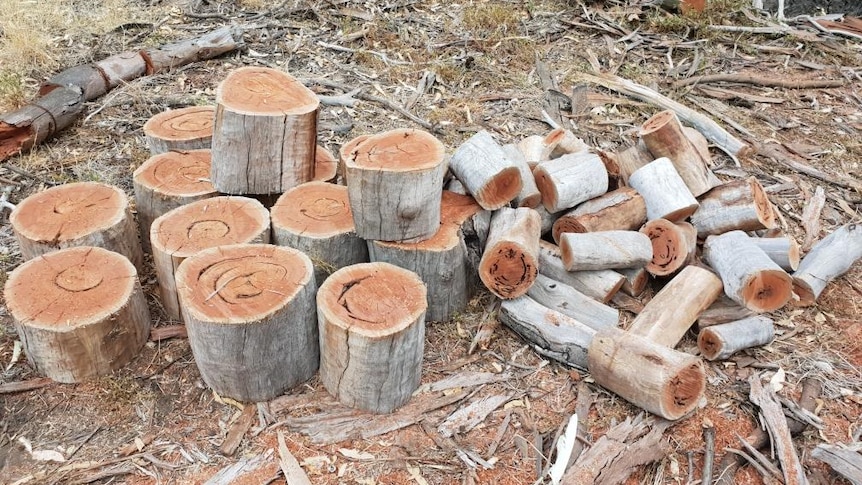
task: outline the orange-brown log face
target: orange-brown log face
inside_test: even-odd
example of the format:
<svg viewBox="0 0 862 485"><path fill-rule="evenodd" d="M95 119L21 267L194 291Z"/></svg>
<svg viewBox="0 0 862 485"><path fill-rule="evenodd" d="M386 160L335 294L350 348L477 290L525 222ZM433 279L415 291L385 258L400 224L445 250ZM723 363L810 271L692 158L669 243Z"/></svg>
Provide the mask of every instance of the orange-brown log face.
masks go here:
<svg viewBox="0 0 862 485"><path fill-rule="evenodd" d="M196 106L158 113L144 124L144 132L148 135L163 139L176 141L185 140L194 140L211 137L213 132L215 108L211 106Z"/></svg>
<svg viewBox="0 0 862 485"><path fill-rule="evenodd" d="M33 146L35 142L36 137L29 126L21 127L0 122L0 160L4 160L9 157Z"/></svg>
<svg viewBox="0 0 862 485"><path fill-rule="evenodd" d="M775 214L766 194L762 187L753 177L749 182L758 218L765 228L769 229L775 227Z"/></svg>
<svg viewBox="0 0 862 485"><path fill-rule="evenodd" d="M317 109L319 101L313 92L287 73L273 69L258 67L244 67L233 71L225 79L219 87L217 101L232 110L242 112L265 115L295 115L309 113Z"/></svg>
<svg viewBox="0 0 862 485"><path fill-rule="evenodd" d="M589 231L574 217L570 217L562 216L553 223L552 233L554 241L559 244L561 234L566 233L584 233Z"/></svg>
<svg viewBox="0 0 862 485"><path fill-rule="evenodd" d="M663 111L658 113L649 119L643 124L640 132L641 136L652 133L661 129L675 118L675 114L671 111Z"/></svg>
<svg viewBox="0 0 862 485"><path fill-rule="evenodd" d="M707 328L702 330L701 331L698 337L698 346L703 356L708 359L713 360L718 355L721 350L722 345L720 340L715 333Z"/></svg>
<svg viewBox="0 0 862 485"><path fill-rule="evenodd" d="M371 169L378 169L392 171L406 171L436 167L443 160L445 150L441 142L432 135L422 130L408 129L396 129L369 137L361 142L352 150L349 162L356 167Z"/></svg>
<svg viewBox="0 0 862 485"><path fill-rule="evenodd" d="M749 309L760 312L770 312L779 309L787 303L792 293L792 278L783 271L771 270L759 272L751 277L742 289L742 297Z"/></svg>
<svg viewBox="0 0 862 485"><path fill-rule="evenodd" d="M318 145L316 149L315 156L314 181L326 181L333 180L337 174L338 165L337 161L330 151L323 147Z"/></svg>
<svg viewBox="0 0 862 485"><path fill-rule="evenodd" d="M502 171L496 175L476 194L476 198L485 202L486 207L495 207L500 206L510 201L521 191L522 185L521 176L519 170L515 167L511 167Z"/></svg>
<svg viewBox="0 0 862 485"><path fill-rule="evenodd" d="M502 243L488 249L491 253L483 256L480 272L483 281L490 290L502 298L515 298L526 293L532 283L536 278L538 269L535 261L523 252L521 248L511 243Z"/></svg>
<svg viewBox="0 0 862 485"><path fill-rule="evenodd" d="M706 383L705 373L702 362L699 360L681 370L677 375L670 379L668 385L663 394L664 406L669 418L676 419L691 411L696 407L698 402L705 391Z"/></svg>
<svg viewBox="0 0 862 485"><path fill-rule="evenodd" d="M170 152L154 156L150 159L136 171L134 177L137 182L165 195L181 197L188 197L216 192L210 181L211 157L210 150L193 150L184 152Z"/></svg>
<svg viewBox="0 0 862 485"><path fill-rule="evenodd" d="M76 239L112 226L124 217L127 206L126 196L118 189L108 185L92 182L85 182L61 185L30 196L19 204L10 219L16 231L30 240L57 243Z"/></svg>
<svg viewBox="0 0 862 485"><path fill-rule="evenodd" d="M272 209L272 219L274 227L285 228L296 234L301 234L311 237L330 237L335 235L348 233L354 231L354 224L346 187L323 182L310 182L296 187L287 192L280 197Z"/></svg>
<svg viewBox="0 0 862 485"><path fill-rule="evenodd" d="M648 264L647 269L650 273L659 276L665 276L674 272L683 266L688 255L687 251L681 246L685 244L680 235L675 229L674 225L668 221L661 219L650 222L645 229L645 234L650 238L653 249L653 260Z"/></svg>

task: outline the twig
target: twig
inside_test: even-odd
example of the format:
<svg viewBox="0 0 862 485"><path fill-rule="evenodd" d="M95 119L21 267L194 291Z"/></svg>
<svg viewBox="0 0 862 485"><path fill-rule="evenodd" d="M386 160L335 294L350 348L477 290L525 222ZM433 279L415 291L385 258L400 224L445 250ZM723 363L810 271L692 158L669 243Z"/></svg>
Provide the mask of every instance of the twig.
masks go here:
<svg viewBox="0 0 862 485"><path fill-rule="evenodd" d="M12 187L13 186L9 186L4 188L2 194L0 194L0 213L5 209L9 209L10 211L14 211L16 207L13 203L8 202L8 198L11 193Z"/></svg>
<svg viewBox="0 0 862 485"><path fill-rule="evenodd" d="M702 485L711 485L712 483L714 458L715 452L715 429L712 422L705 418L703 425L703 433L705 444L705 448L704 463L701 481Z"/></svg>
<svg viewBox="0 0 862 485"><path fill-rule="evenodd" d="M168 326L151 328L149 339L156 342L173 338L187 338L187 330L185 325L170 325Z"/></svg>
<svg viewBox="0 0 862 485"><path fill-rule="evenodd" d="M39 378L23 381L11 382L0 384L0 394L9 394L34 390L51 385L56 381L48 378Z"/></svg>
<svg viewBox="0 0 862 485"><path fill-rule="evenodd" d="M319 41L316 43L322 47L341 52L352 53L368 53L379 57L382 61L388 65L390 64L401 65L408 65L412 63L405 61L400 61L389 58L386 54L372 50L360 49L355 49L328 43L323 41Z"/></svg>
<svg viewBox="0 0 862 485"><path fill-rule="evenodd" d="M773 464L761 453L737 433L735 433L738 439L748 452L752 458L756 459L762 466L766 470L774 477L782 481L783 478L780 470Z"/></svg>
<svg viewBox="0 0 862 485"><path fill-rule="evenodd" d="M763 467L758 461L746 453L741 450L730 448L725 448L725 452L726 451L743 458L747 461L763 476L765 480L772 475L766 470Z"/></svg>
<svg viewBox="0 0 862 485"><path fill-rule="evenodd" d="M361 86L347 93L341 95L335 96L319 95L317 96L321 104L328 106L355 107L357 100L354 96L362 90Z"/></svg>
<svg viewBox="0 0 862 485"><path fill-rule="evenodd" d="M844 80L803 80L783 79L776 77L763 77L754 75L742 74L713 74L711 75L703 75L680 80L673 83L673 86L678 88L695 84L699 84L717 82L729 82L747 84L766 87L778 87L790 89L802 89L829 88L840 87L844 85Z"/></svg>
<svg viewBox="0 0 862 485"><path fill-rule="evenodd" d="M790 169L832 184L842 187L855 190L862 192L862 184L852 179L828 174L796 160L793 156L784 150L780 145L773 143L762 143L756 145L757 153L770 159Z"/></svg>
<svg viewBox="0 0 862 485"><path fill-rule="evenodd" d="M755 27L731 25L710 25L709 29L728 32L741 32L759 34L774 35L792 32L793 28L787 26L765 27Z"/></svg>
<svg viewBox="0 0 862 485"><path fill-rule="evenodd" d="M54 186L59 184L46 180L41 177L7 163L1 163L0 167L15 173L21 176L29 178L37 181L41 183L50 186Z"/></svg>

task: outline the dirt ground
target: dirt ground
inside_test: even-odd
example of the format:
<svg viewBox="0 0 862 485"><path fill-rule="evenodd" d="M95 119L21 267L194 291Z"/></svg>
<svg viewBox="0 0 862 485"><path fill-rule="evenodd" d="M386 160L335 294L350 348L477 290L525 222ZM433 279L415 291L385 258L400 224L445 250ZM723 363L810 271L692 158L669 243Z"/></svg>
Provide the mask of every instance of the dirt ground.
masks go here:
<svg viewBox="0 0 862 485"><path fill-rule="evenodd" d="M244 27L245 50L131 82L88 104L83 119L51 142L0 165L0 184L13 204L39 190L64 182L92 180L114 184L132 194L131 172L149 157L141 129L146 119L168 108L214 103L215 88L230 70L246 64L284 68L320 94L339 95L334 82L383 98L415 115L452 150L473 133L487 128L503 143L550 131L541 114L543 90L536 70L537 60L547 64L565 95L581 82L579 75L598 69L642 83L710 115L747 142L783 142L808 166L858 182L862 177L862 69L862 41L819 33L803 22L781 35L721 31L714 25L769 26L773 21L733 0L715 0L705 13L681 15L634 2L498 1L283 2L161 1L111 2L114 17L87 20L100 8L87 1L31 2L0 0L0 105L11 110L34 95L37 84L57 70L122 52L195 36L226 24ZM242 406L214 395L202 382L185 338L149 342L133 363L110 376L77 385L53 384L33 391L0 395L0 483L204 483L225 467L259 458L261 465L234 483L285 483L278 466L278 433L315 483L398 484L535 483L545 468L560 430L579 405L577 395L592 401L582 434L588 444L639 410L592 383L588 374L546 361L506 328L497 329L488 349L466 354L490 297L480 293L463 316L428 325L422 384L466 372L485 372L508 377L498 382L445 391L468 397L424 414L413 424L379 436L321 445L299 431L303 416L324 423L327 414L346 411L330 399L316 378L289 393L289 397L254 410L252 425L232 457L220 449ZM708 364L707 400L700 409L672 426L664 435L672 451L661 461L640 467L626 483L687 484L701 478L704 452L703 425L707 419L715 425L718 460L757 426L757 408L749 402L747 379L754 371L783 384L782 396L798 399L803 379L814 377L824 382L816 413L823 422L822 429L809 427L795 442L812 483L845 483L809 453L819 443L859 443L862 423L862 264L829 286L815 307L775 311L778 335L772 345L743 352L728 361ZM847 222L861 222L862 193L787 168L758 154L735 162L713 147L715 170L724 181L755 175L768 192L784 231L803 242L802 212L818 186L828 195L816 238ZM653 106L590 85L589 110L582 116L566 119L567 126L597 149L615 150L634 144L639 125L658 110ZM355 107L321 107L319 142L334 152L352 137L398 127L419 127L397 110L378 102L359 101ZM712 73L745 73L785 80L843 80L838 88L788 89L746 84L716 84L725 94L695 86L673 87L674 80ZM453 411L478 398L505 394L509 400L474 429L442 442L433 430ZM16 355L16 333L5 307L0 308L0 384L39 378L23 356ZM0 283L22 261L4 211L0 231ZM170 325L160 305L150 260L142 279L156 328ZM58 452L63 462L34 460L23 443L35 450ZM734 483L764 483L758 472L743 466ZM12 35L22 31L43 42L37 51ZM696 341L690 333L677 349L696 353ZM39 19L59 12L75 26Z"/></svg>

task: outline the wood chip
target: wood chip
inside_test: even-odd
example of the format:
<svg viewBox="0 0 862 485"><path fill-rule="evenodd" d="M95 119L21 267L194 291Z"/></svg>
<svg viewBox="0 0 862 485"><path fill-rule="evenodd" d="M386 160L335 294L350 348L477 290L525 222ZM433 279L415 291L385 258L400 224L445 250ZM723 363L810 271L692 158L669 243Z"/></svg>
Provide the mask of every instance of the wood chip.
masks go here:
<svg viewBox="0 0 862 485"><path fill-rule="evenodd" d="M309 478L296 459L289 450L286 445L283 433L280 430L277 434L278 444L278 449L280 458L279 463L284 475L286 482L291 485L311 485L312 483Z"/></svg>
<svg viewBox="0 0 862 485"><path fill-rule="evenodd" d="M257 408L253 405L246 405L240 415L231 426L225 439L220 448L221 453L226 456L230 456L234 454L241 443L243 437L250 427L256 415Z"/></svg>

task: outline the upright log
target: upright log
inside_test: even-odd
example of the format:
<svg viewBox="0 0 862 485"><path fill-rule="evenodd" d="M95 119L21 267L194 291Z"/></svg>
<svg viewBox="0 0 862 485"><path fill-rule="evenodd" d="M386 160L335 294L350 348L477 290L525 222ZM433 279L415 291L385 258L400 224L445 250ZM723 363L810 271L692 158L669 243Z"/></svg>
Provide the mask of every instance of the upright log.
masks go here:
<svg viewBox="0 0 862 485"><path fill-rule="evenodd" d="M638 230L646 220L646 207L643 197L630 187L623 187L585 202L559 217L553 225L553 238L559 244L560 233L579 233L618 230Z"/></svg>
<svg viewBox="0 0 862 485"><path fill-rule="evenodd" d="M768 344L774 339L774 325L772 319L759 315L731 322L707 327L700 330L698 337L698 347L702 355L710 361L727 359L735 353L744 349Z"/></svg>
<svg viewBox="0 0 862 485"><path fill-rule="evenodd" d="M635 231L604 231L592 233L562 233L560 246L563 263L568 271L581 271L639 267L646 266L652 260L653 252L651 241L646 235Z"/></svg>
<svg viewBox="0 0 862 485"><path fill-rule="evenodd" d="M670 160L692 194L696 197L705 193L711 189L714 178L710 173L708 166L709 160L703 158L702 154L686 136L676 114L669 110L658 113L644 123L639 135L655 158L666 157Z"/></svg>
<svg viewBox="0 0 862 485"><path fill-rule="evenodd" d="M787 272L795 271L799 267L800 259L800 247L796 240L791 237L787 236L785 237L767 237L751 238L752 242L765 252L770 259Z"/></svg>
<svg viewBox="0 0 862 485"><path fill-rule="evenodd" d="M659 158L638 169L629 178L629 185L637 190L644 198L647 211L647 218L651 220L663 218L674 222L684 220L695 212L698 207L698 202L687 189L682 179L669 159L665 158Z"/></svg>
<svg viewBox="0 0 862 485"><path fill-rule="evenodd" d="M840 227L816 244L800 263L799 267L793 274L793 291L798 301L793 302L800 306L806 306L813 305L829 282L848 271L854 263L862 257L862 224L849 224Z"/></svg>
<svg viewBox="0 0 862 485"><path fill-rule="evenodd" d="M646 265L646 270L651 274L657 276L666 276L674 273L695 260L697 246L697 231L692 225L686 222L671 222L665 219L655 219L650 221L639 231L648 236L652 243L653 255L651 262Z"/></svg>
<svg viewBox="0 0 862 485"><path fill-rule="evenodd" d="M521 191L523 183L521 179L520 171L516 163L506 157L505 153L488 132L483 130L474 135L460 146L453 154L450 161L450 168L455 175L464 185L468 191L485 210L495 210L504 206L514 199Z"/></svg>
<svg viewBox="0 0 862 485"><path fill-rule="evenodd" d="M338 170L339 174L342 178L344 183L346 184L346 166L347 160L353 159L357 154L355 151L356 147L367 139L372 135L359 135L341 146L339 150L339 166Z"/></svg>
<svg viewBox="0 0 862 485"><path fill-rule="evenodd" d="M534 210L527 208L501 208L493 215L487 243L479 267L479 276L486 287L497 296L503 299L512 299L525 294L535 280L538 270L538 260L541 219Z"/></svg>
<svg viewBox="0 0 862 485"><path fill-rule="evenodd" d="M691 216L692 223L697 229L699 237L704 238L710 235L716 235L735 230L750 231L773 228L775 224L775 218L772 206L768 199L764 190L753 176L746 180L738 180L721 185L714 188L699 198L700 207Z"/></svg>
<svg viewBox="0 0 862 485"><path fill-rule="evenodd" d="M501 146L505 156L517 166L521 175L522 187L519 193L513 200L515 206L520 207L524 207L535 208L541 205L541 194L538 189L533 175L532 170L522 152L513 144Z"/></svg>
<svg viewBox="0 0 862 485"><path fill-rule="evenodd" d="M571 272L567 271L563 262L560 247L545 241L539 241L539 273L566 284L586 295L603 303L608 303L624 283L625 279L621 274L611 270L583 271Z"/></svg>
<svg viewBox="0 0 862 485"><path fill-rule="evenodd" d="M211 148L215 110L214 106L193 106L162 112L150 118L144 125L143 129L148 147L152 155L178 150L183 151L201 149L207 149Z"/></svg>
<svg viewBox="0 0 862 485"><path fill-rule="evenodd" d="M608 189L608 174L604 164L598 155L590 153L575 154L565 155L559 158L539 163L533 171L536 183L542 195L542 203L549 212L557 212L574 207L583 202L606 193Z"/></svg>
<svg viewBox="0 0 862 485"><path fill-rule="evenodd" d="M617 326L619 322L619 311L595 300L587 296L570 286L552 279L540 273L526 295L543 306L568 316L596 330Z"/></svg>

